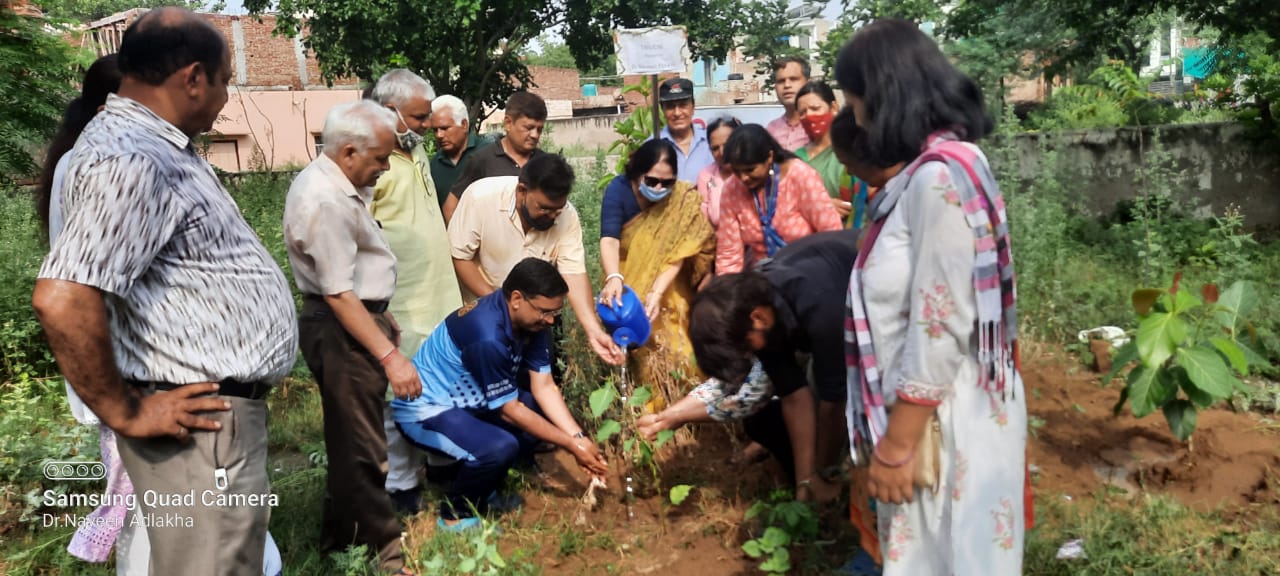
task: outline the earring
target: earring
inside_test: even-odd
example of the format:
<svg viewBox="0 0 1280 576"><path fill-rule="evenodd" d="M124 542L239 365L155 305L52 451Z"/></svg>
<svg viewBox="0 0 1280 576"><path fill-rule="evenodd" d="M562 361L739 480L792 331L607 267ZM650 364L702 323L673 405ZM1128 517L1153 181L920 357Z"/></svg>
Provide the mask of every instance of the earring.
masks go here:
<svg viewBox="0 0 1280 576"><path fill-rule="evenodd" d="M775 175L774 170L775 169L771 166L768 171L770 176L771 177L773 177Z"/></svg>

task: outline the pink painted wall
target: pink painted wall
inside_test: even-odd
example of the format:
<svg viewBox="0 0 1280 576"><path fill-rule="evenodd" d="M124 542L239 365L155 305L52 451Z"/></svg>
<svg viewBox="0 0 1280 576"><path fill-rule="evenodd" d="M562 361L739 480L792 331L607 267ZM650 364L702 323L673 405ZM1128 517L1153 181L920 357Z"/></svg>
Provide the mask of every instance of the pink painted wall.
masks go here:
<svg viewBox="0 0 1280 576"><path fill-rule="evenodd" d="M334 105L359 99L361 94L357 89L267 90L238 90L233 87L228 101L209 136L210 145L204 154L212 164L228 172L252 171L306 166L315 156L317 139L323 127L325 116Z"/></svg>

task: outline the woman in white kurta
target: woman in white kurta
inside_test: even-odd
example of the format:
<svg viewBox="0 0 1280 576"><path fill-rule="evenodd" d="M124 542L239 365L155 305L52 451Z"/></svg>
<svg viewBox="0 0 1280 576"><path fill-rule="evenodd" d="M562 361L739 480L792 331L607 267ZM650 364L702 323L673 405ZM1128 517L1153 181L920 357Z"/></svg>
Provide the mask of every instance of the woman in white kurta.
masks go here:
<svg viewBox="0 0 1280 576"><path fill-rule="evenodd" d="M984 156L972 142L991 130L978 88L949 64L932 41L906 21L880 21L860 31L841 53L836 72L860 128L863 154L872 166L908 165L868 204L869 222L851 278L848 320L851 440L855 461L869 465L868 493L877 500L877 520L885 576L1011 576L1021 574L1023 548L1026 412L1021 380L1016 369L1016 318L1012 260L1003 203ZM916 487L912 470L928 419L935 413L940 425L941 445L937 491Z"/></svg>

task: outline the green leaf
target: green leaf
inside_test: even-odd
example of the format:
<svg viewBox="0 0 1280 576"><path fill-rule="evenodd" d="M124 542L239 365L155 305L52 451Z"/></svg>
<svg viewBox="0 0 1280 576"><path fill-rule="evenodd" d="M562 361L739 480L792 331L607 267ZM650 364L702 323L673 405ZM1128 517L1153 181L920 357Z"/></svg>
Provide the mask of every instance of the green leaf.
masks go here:
<svg viewBox="0 0 1280 576"><path fill-rule="evenodd" d="M1184 348L1177 351L1177 364L1185 369L1190 380L1197 388L1211 395L1216 399L1224 399L1230 396L1233 390L1238 384L1220 355L1214 349L1203 346L1192 348Z"/></svg>
<svg viewBox="0 0 1280 576"><path fill-rule="evenodd" d="M1128 378L1129 401L1131 409L1135 417L1142 418L1152 413L1170 397L1170 389L1176 393L1176 386L1172 383L1166 370L1153 369L1144 365L1139 365L1130 372Z"/></svg>
<svg viewBox="0 0 1280 576"><path fill-rule="evenodd" d="M779 548L773 553L769 559L760 565L760 569L766 572L776 574L787 574L791 569L789 551L785 548Z"/></svg>
<svg viewBox="0 0 1280 576"><path fill-rule="evenodd" d="M491 547L485 556L491 565L498 568L505 568L506 564L496 547Z"/></svg>
<svg viewBox="0 0 1280 576"><path fill-rule="evenodd" d="M1216 400L1212 395L1198 388L1190 379L1185 369L1180 366L1175 366L1170 371L1174 380L1191 401L1198 408L1206 408L1212 405Z"/></svg>
<svg viewBox="0 0 1280 576"><path fill-rule="evenodd" d="M1188 290L1179 290L1174 298L1174 314L1183 314L1192 309L1202 305L1202 300Z"/></svg>
<svg viewBox="0 0 1280 576"><path fill-rule="evenodd" d="M1197 410L1188 400L1178 399L1164 406L1164 414L1174 435L1181 441L1186 441L1195 430L1197 418Z"/></svg>
<svg viewBox="0 0 1280 576"><path fill-rule="evenodd" d="M1220 337L1214 337L1209 340L1214 348L1218 350L1227 360L1240 376L1247 375L1249 364L1244 353L1238 344L1228 339Z"/></svg>
<svg viewBox="0 0 1280 576"><path fill-rule="evenodd" d="M1234 335L1241 319L1248 315L1258 303L1258 296L1251 284L1245 281L1236 281L1226 291L1221 293L1215 311L1214 316L1220 326L1228 330Z"/></svg>
<svg viewBox="0 0 1280 576"><path fill-rule="evenodd" d="M757 517L765 510L768 505L763 502L757 501L744 513L744 520L751 520Z"/></svg>
<svg viewBox="0 0 1280 576"><path fill-rule="evenodd" d="M606 383L606 385L592 392L589 397L589 404L591 412L594 418L599 419L612 403L615 397L615 392L612 385Z"/></svg>
<svg viewBox="0 0 1280 576"><path fill-rule="evenodd" d="M1112 369L1103 377L1101 381L1104 386L1109 384L1119 373L1123 369L1133 362L1138 359L1138 348L1135 340L1131 339L1117 350L1113 363Z"/></svg>
<svg viewBox="0 0 1280 576"><path fill-rule="evenodd" d="M629 438L623 442L623 450L626 454L630 452L635 443L635 438Z"/></svg>
<svg viewBox="0 0 1280 576"><path fill-rule="evenodd" d="M678 506L687 498L693 486L683 484L672 487L669 493L669 497L672 504Z"/></svg>
<svg viewBox="0 0 1280 576"><path fill-rule="evenodd" d="M599 442L607 442L613 435L618 434L621 430L621 425L618 421L611 419L603 421L596 435L596 440Z"/></svg>
<svg viewBox="0 0 1280 576"><path fill-rule="evenodd" d="M1270 361L1265 357L1254 351L1252 347L1239 340L1234 341L1239 347L1244 355L1249 365L1259 368L1270 368Z"/></svg>
<svg viewBox="0 0 1280 576"><path fill-rule="evenodd" d="M666 443L674 438L675 433L671 430L663 430L657 434L656 439L656 447L660 448Z"/></svg>
<svg viewBox="0 0 1280 576"><path fill-rule="evenodd" d="M641 386L636 388L628 400L628 405L635 407L640 407L647 403L652 396L652 394L648 387Z"/></svg>
<svg viewBox="0 0 1280 576"><path fill-rule="evenodd" d="M465 574L473 572L476 568L477 564L476 560L472 558L466 558L461 561L458 565L458 571Z"/></svg>
<svg viewBox="0 0 1280 576"><path fill-rule="evenodd" d="M1186 338L1186 325L1184 321L1172 314L1166 313L1153 313L1141 322L1136 336L1138 351L1143 363L1149 367L1156 368L1164 364L1174 353L1176 346Z"/></svg>
<svg viewBox="0 0 1280 576"><path fill-rule="evenodd" d="M785 547L791 543L791 536L784 530L775 526L771 526L766 529L762 539L765 543L770 545L775 548Z"/></svg>
<svg viewBox="0 0 1280 576"><path fill-rule="evenodd" d="M750 558L760 558L763 552L760 547L760 543L756 540L749 540L742 545L743 550Z"/></svg>

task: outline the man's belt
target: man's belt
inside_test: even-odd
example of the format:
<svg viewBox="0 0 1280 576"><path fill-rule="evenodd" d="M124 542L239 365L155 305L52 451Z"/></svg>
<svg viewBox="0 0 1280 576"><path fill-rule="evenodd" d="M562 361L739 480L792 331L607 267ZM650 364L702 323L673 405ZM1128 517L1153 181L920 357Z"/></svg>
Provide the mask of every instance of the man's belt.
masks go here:
<svg viewBox="0 0 1280 576"><path fill-rule="evenodd" d="M237 397L252 400L259 400L264 398L270 393L272 385L262 382L242 382L238 380L228 378L221 381L216 395ZM179 388L185 385L165 382L126 380L128 384L141 388L159 391L171 391Z"/></svg>
<svg viewBox="0 0 1280 576"><path fill-rule="evenodd" d="M389 301L385 300L360 300L368 312L376 314L384 313L388 309ZM328 304L324 296L313 294L305 294L303 299L311 300L325 304Z"/></svg>

